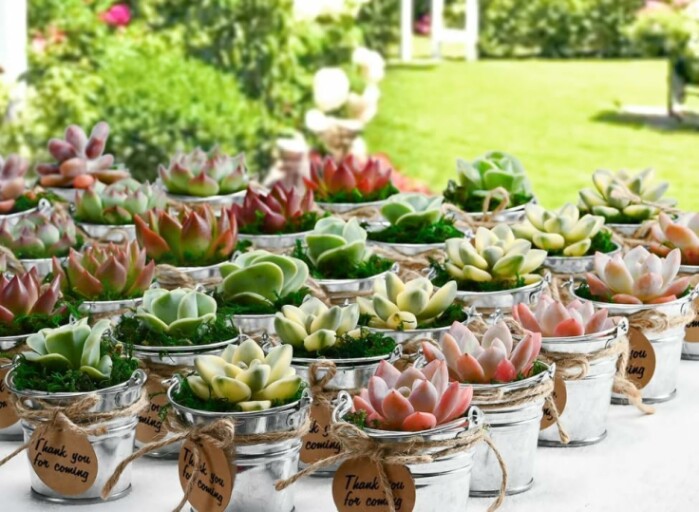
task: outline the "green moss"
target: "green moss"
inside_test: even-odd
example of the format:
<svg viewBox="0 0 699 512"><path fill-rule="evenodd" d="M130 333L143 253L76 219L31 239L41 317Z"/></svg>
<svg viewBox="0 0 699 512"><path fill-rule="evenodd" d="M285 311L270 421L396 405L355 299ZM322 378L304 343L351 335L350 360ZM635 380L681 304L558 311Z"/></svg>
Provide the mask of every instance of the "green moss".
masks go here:
<svg viewBox="0 0 699 512"><path fill-rule="evenodd" d="M483 209L484 198L488 191L475 191L459 185L455 181L450 180L443 194L446 201L457 206L463 211L469 213L481 213ZM512 208L528 203L534 199L532 195L524 193L511 194L507 208ZM489 207L489 211L494 211L501 203L502 199L496 196L491 199Z"/></svg>
<svg viewBox="0 0 699 512"><path fill-rule="evenodd" d="M382 188L369 194L364 194L356 188L349 192L340 192L323 196L319 194L316 195L316 199L321 202L337 204L335 203L345 203L358 204L384 200L400 192L391 182Z"/></svg>
<svg viewBox="0 0 699 512"><path fill-rule="evenodd" d="M304 213L300 216L289 219L281 229L275 231L275 234L289 234L305 232L312 230L319 219L330 215L326 213L322 215L314 211ZM256 221L253 223L239 226L239 232L248 235L266 235L271 234L264 230L264 222L265 216L261 211L256 211Z"/></svg>
<svg viewBox="0 0 699 512"><path fill-rule="evenodd" d="M459 291L478 292L491 292L509 290L525 286L525 281L523 277L518 276L514 279L484 282L464 281L457 281ZM447 272L445 267L437 261L430 258L430 268L435 276L431 280L434 285L441 287L449 281L454 279Z"/></svg>
<svg viewBox="0 0 699 512"><path fill-rule="evenodd" d="M42 199L47 199L50 203L65 202L61 197L51 192L41 192L37 193L31 192L27 192L17 198L10 213L18 213L26 211L36 207Z"/></svg>
<svg viewBox="0 0 699 512"><path fill-rule="evenodd" d="M305 287L297 291L282 297L278 297L272 305L258 304L236 304L226 301L219 291L214 292L213 296L217 302L218 308L218 312L227 316L238 315L261 315L274 314L279 311L286 305L300 306L306 296L310 294L310 290Z"/></svg>
<svg viewBox="0 0 699 512"><path fill-rule="evenodd" d="M11 324L0 323L0 337L25 335L35 333L45 328L55 328L68 323L71 313L67 306L63 305L56 314L52 315L37 314L23 315L14 318Z"/></svg>
<svg viewBox="0 0 699 512"><path fill-rule="evenodd" d="M300 259L306 263L309 268L311 277L318 279L360 279L372 277L387 271L392 267L394 262L373 253L369 258L350 268L335 268L330 272L323 273L317 269L308 256L301 241L297 240L291 256Z"/></svg>
<svg viewBox="0 0 699 512"><path fill-rule="evenodd" d="M294 347L294 357L303 358L314 358L323 357L327 359L348 359L353 358L376 357L386 355L392 352L395 348L396 344L395 340L380 333L371 332L362 328L362 335L358 338L354 338L346 334L342 335L335 345L320 351L308 351L302 346L298 347Z"/></svg>
<svg viewBox="0 0 699 512"><path fill-rule="evenodd" d="M451 238L464 238L464 233L455 227L453 218L447 217L441 217L436 223L425 226L416 227L412 226L398 226L392 225L380 231L368 231L368 238L377 242L392 243L429 244L442 243ZM367 228L367 223L362 226Z"/></svg>

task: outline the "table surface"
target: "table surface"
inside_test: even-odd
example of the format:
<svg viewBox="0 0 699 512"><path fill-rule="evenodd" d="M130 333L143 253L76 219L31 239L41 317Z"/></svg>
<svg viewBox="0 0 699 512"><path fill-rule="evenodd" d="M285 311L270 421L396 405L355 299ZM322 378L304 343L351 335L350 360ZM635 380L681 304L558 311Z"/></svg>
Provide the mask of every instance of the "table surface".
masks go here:
<svg viewBox="0 0 699 512"><path fill-rule="evenodd" d="M699 362L681 361L677 398L669 402L657 405L656 415L644 416L631 406L612 406L608 420L608 437L597 445L579 448L540 448L537 453L534 488L524 494L508 497L500 510L504 512L544 512L548 511L585 512L686 512L699 510L699 487L695 478L699 473L699 445L693 436L699 427ZM128 496L118 501L80 507L80 512L97 511L105 512L137 510L170 511L181 497L175 461L141 460L135 462L133 473L133 490ZM30 495L27 457L19 456L0 469L0 488L2 492L1 512L60 510L64 507L35 500ZM309 478L296 484L296 512L331 512L335 509L332 502L329 479ZM468 505L469 512L484 512L492 500L469 498ZM18 445L0 441L0 458L11 451ZM465 507L455 504L453 511L463 511Z"/></svg>

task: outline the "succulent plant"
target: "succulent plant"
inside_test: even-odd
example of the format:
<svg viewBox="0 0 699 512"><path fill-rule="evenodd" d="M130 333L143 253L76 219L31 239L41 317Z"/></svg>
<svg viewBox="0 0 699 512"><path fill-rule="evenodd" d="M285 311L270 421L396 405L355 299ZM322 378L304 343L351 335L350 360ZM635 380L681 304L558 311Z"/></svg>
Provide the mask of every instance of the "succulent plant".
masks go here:
<svg viewBox="0 0 699 512"><path fill-rule="evenodd" d="M178 266L207 266L229 259L235 250L237 242L237 224L232 209L224 209L218 218L208 204L193 208L181 207L172 215L164 210L149 210L146 215L134 217L137 239L146 250L148 256L158 263L168 263Z"/></svg>
<svg viewBox="0 0 699 512"><path fill-rule="evenodd" d="M113 300L140 297L151 284L155 271L155 265L153 261L146 263L146 252L140 248L135 240L124 247L112 244L90 246L80 253L71 249L65 269L57 258L53 258L53 274L60 277L62 291L66 294L73 294L87 300Z"/></svg>
<svg viewBox="0 0 699 512"><path fill-rule="evenodd" d="M109 320L100 320L92 328L88 325L87 317L75 323L52 329L44 329L28 337L27 344L33 351L22 353L27 361L37 363L43 366L60 370L78 370L94 380L104 380L109 378L112 370L112 359L107 355L100 357L100 347L102 338L110 325Z"/></svg>
<svg viewBox="0 0 699 512"><path fill-rule="evenodd" d="M542 334L537 332L528 332L513 350L513 339L506 322L500 321L488 328L480 340L463 324L455 322L447 333L443 335L438 348L427 342L422 343L423 353L428 361L443 360L448 365L450 377L458 382L475 384L506 383L514 381L520 376L528 377L541 348Z"/></svg>
<svg viewBox="0 0 699 512"><path fill-rule="evenodd" d="M396 330L412 330L417 329L418 325L431 323L442 315L453 303L457 292L457 285L455 281L450 281L437 290L428 278L420 277L404 283L395 273L385 273L385 280L377 279L374 284L374 296L370 299L361 296L357 298L361 313L371 317L369 324L372 327Z"/></svg>
<svg viewBox="0 0 699 512"><path fill-rule="evenodd" d="M660 213L657 223L652 226L651 233L653 241L650 245L650 249L657 254L663 256L667 256L672 249L676 248L680 250L682 258L682 263L686 265L699 265L699 214L684 214L675 221L668 215L664 213Z"/></svg>
<svg viewBox="0 0 699 512"><path fill-rule="evenodd" d="M457 181L450 180L444 194L445 199L469 212L477 212L482 210L486 198L494 189L502 188L509 194L509 207L517 206L531 201L532 197L531 187L522 164L514 157L502 152L490 152L470 163L461 159L457 159ZM490 210L498 204L495 200L490 203Z"/></svg>
<svg viewBox="0 0 699 512"><path fill-rule="evenodd" d="M446 247L447 259L445 263L445 267L449 275L454 279L460 282L466 281L477 282L510 282L521 276L527 283L539 278L530 274L544 262L547 255L545 250L531 249L531 243L527 240L516 238L511 228L504 224L499 224L490 230L481 226L477 229L475 238L473 242L459 238L447 240Z"/></svg>
<svg viewBox="0 0 699 512"><path fill-rule="evenodd" d="M328 270L340 268L353 268L369 257L371 253L366 247L367 232L362 228L355 217L346 222L338 217L327 217L319 220L316 224L312 232L305 236L305 241L308 247L308 256L315 267L322 272Z"/></svg>
<svg viewBox="0 0 699 512"><path fill-rule="evenodd" d="M107 186L97 183L83 192L78 192L76 196L76 208L74 216L78 221L96 224L116 225L133 224L135 215L142 215L152 209L165 207L166 199L162 193L147 183L142 184L132 178L127 178Z"/></svg>
<svg viewBox="0 0 699 512"><path fill-rule="evenodd" d="M652 184L654 170L648 169L635 175L631 175L625 171L620 171L615 174L605 170L597 170L592 177L596 190L587 188L580 191L580 200L578 206L581 212L590 213L604 217L607 223L637 224L649 219L655 218L663 207L672 207L676 204L675 200L662 198L669 186L667 182Z"/></svg>
<svg viewBox="0 0 699 512"><path fill-rule="evenodd" d="M51 139L48 144L48 150L57 162L48 164L41 164L37 166L37 171L40 175L40 184L45 187L76 188L86 189L97 181L109 184L113 183L129 176L128 171L123 169L113 169L114 157L110 154L103 154L109 134L109 125L105 122L100 122L95 125L89 138L80 126L72 125L67 128L65 134L65 140L59 139Z"/></svg>
<svg viewBox="0 0 699 512"><path fill-rule="evenodd" d="M36 269L32 268L29 272L14 275L10 280L0 273L0 324L11 324L19 317L27 315L52 315L58 312L56 306L61 295L59 278L54 278L50 284L42 285Z"/></svg>
<svg viewBox="0 0 699 512"><path fill-rule="evenodd" d="M536 204L530 204L525 208L526 220L519 224L512 226L512 230L517 237L531 241L535 247L551 252L562 253L563 256L576 257L586 255L592 246L592 240L600 231L604 224L604 217L587 214L581 217L578 208L574 205L569 203L556 211L548 211Z"/></svg>
<svg viewBox="0 0 699 512"><path fill-rule="evenodd" d="M594 273L587 273L586 277L591 295L602 300L625 304L659 304L675 300L684 294L690 284L690 276L677 278L681 260L681 254L678 248L671 250L665 259L653 254L641 246L637 246L622 257L619 253L612 257L596 252L594 260Z"/></svg>
<svg viewBox="0 0 699 512"><path fill-rule="evenodd" d="M154 288L144 292L142 305L137 308L136 317L152 331L168 334L175 337L190 337L196 334L201 326L214 321L216 317L217 305L215 300L210 296L195 290L183 288L178 288L170 291L160 288Z"/></svg>
<svg viewBox="0 0 699 512"><path fill-rule="evenodd" d="M272 306L277 299L285 297L302 289L309 275L309 269L304 262L296 258L275 254L262 250L257 250L239 255L233 262L222 265L221 270L223 280L218 287L218 292L225 303L267 305Z"/></svg>
<svg viewBox="0 0 699 512"><path fill-rule="evenodd" d="M449 383L448 366L442 361L434 361L420 369L409 367L402 372L385 361L381 361L374 375L370 379L367 388L362 389L353 401L355 412L364 411L367 415L367 424L384 430L405 431L417 431L428 430L462 417L469 408L473 394L471 386L463 387L457 382Z"/></svg>
<svg viewBox="0 0 699 512"><path fill-rule="evenodd" d="M11 225L6 221L0 222L0 244L13 251L18 258L49 258L53 256L63 257L72 248L77 246L79 242L73 220L61 210L55 210L51 212L36 211L23 216L16 224Z"/></svg>
<svg viewBox="0 0 699 512"><path fill-rule="evenodd" d="M528 331L541 333L544 338L551 337L572 337L601 332L612 328L614 324L612 320L608 318L608 310L603 308L596 310L591 302L585 302L575 299L566 306L546 295L541 297L533 312L526 303L516 304L513 309L513 317Z"/></svg>
<svg viewBox="0 0 699 512"><path fill-rule="evenodd" d="M381 213L392 225L402 227L411 228L425 226L436 223L442 215L441 211L442 197L429 197L425 195L416 193L402 193L391 196L381 208Z"/></svg>
<svg viewBox="0 0 699 512"><path fill-rule="evenodd" d="M0 214L6 214L12 212L15 208L15 200L25 192L26 185L25 178L29 165L26 160L15 154L10 154L5 161L0 155Z"/></svg>
<svg viewBox="0 0 699 512"><path fill-rule="evenodd" d="M208 153L197 147L193 152L189 153L178 152L171 160L168 167L160 165L158 170L160 178L168 192L173 194L205 197L235 193L243 189L248 185L249 180L243 152L233 157L221 152L218 148L214 148Z"/></svg>
<svg viewBox="0 0 699 512"><path fill-rule="evenodd" d="M234 204L232 208L241 232L257 232L271 234L286 232L297 232L301 230L300 224L304 216L314 210L315 206L313 198L313 192L309 190L302 194L299 190L294 187L287 188L281 183L276 183L268 194L259 193L249 186L242 205Z"/></svg>
<svg viewBox="0 0 699 512"><path fill-rule="evenodd" d="M318 200L328 202L338 202L359 203L383 199L397 192L391 182L392 169L376 158L370 158L365 162L353 155L348 155L338 163L333 158L328 157L321 161L314 161L311 165L311 179L306 181L307 187L314 191Z"/></svg>
<svg viewBox="0 0 699 512"><path fill-rule="evenodd" d="M290 366L293 350L290 345L282 345L272 348L266 356L261 348L250 338L237 346L229 345L220 357L211 355L204 355L194 358L197 374L187 377L187 382L196 396L203 400L215 399L224 400L232 404L237 404L242 411L253 411L270 409L274 402L285 402L296 396L302 384L302 380Z"/></svg>

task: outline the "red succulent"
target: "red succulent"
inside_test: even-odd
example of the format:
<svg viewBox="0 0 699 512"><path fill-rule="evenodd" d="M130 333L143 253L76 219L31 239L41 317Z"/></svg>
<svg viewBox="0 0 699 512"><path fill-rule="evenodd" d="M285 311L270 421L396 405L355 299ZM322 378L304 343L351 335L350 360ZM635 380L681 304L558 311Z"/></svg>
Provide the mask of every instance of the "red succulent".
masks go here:
<svg viewBox="0 0 699 512"><path fill-rule="evenodd" d="M306 181L306 186L315 191L316 196L323 201L338 193L350 193L357 190L365 197L380 191L391 184L391 177L392 169L381 160L377 158L370 158L364 162L354 155L349 155L337 164L331 157L327 157L323 160L317 159L311 162L311 179Z"/></svg>
<svg viewBox="0 0 699 512"><path fill-rule="evenodd" d="M315 207L313 190L306 190L304 194L296 187L286 187L281 183L276 183L268 194L259 193L249 186L242 205L233 204L232 210L242 231L246 226L258 225L262 232L272 234L282 231L290 224L299 219L305 214L312 211Z"/></svg>

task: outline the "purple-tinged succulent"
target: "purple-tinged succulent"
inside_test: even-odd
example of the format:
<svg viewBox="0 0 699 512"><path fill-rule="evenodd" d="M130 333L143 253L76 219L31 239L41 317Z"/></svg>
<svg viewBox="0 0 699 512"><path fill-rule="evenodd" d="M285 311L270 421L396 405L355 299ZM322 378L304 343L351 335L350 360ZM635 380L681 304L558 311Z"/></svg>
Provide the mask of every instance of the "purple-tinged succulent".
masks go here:
<svg viewBox="0 0 699 512"><path fill-rule="evenodd" d="M56 306L61 295L59 277L54 278L49 284L43 285L36 270L32 268L29 272L14 275L10 280L0 273L0 324L10 325L18 318L23 316L40 314L45 315L51 315L57 313Z"/></svg>
<svg viewBox="0 0 699 512"><path fill-rule="evenodd" d="M5 160L0 155L0 214L4 214L11 213L15 208L15 200L25 193L26 183L24 178L29 166L28 162L16 154L11 154Z"/></svg>
<svg viewBox="0 0 699 512"><path fill-rule="evenodd" d="M76 247L79 242L73 220L61 210L55 210L49 213L38 211L25 215L15 224L11 226L7 221L0 222L0 244L11 250L17 258L26 259L49 258L55 256L61 257L66 255L70 248Z"/></svg>
<svg viewBox="0 0 699 512"><path fill-rule="evenodd" d="M197 147L192 153L177 153L171 160L168 167L160 165L158 170L160 178L168 192L172 194L205 197L235 193L247 187L249 180L243 152L235 156L226 155L216 147L208 153Z"/></svg>

